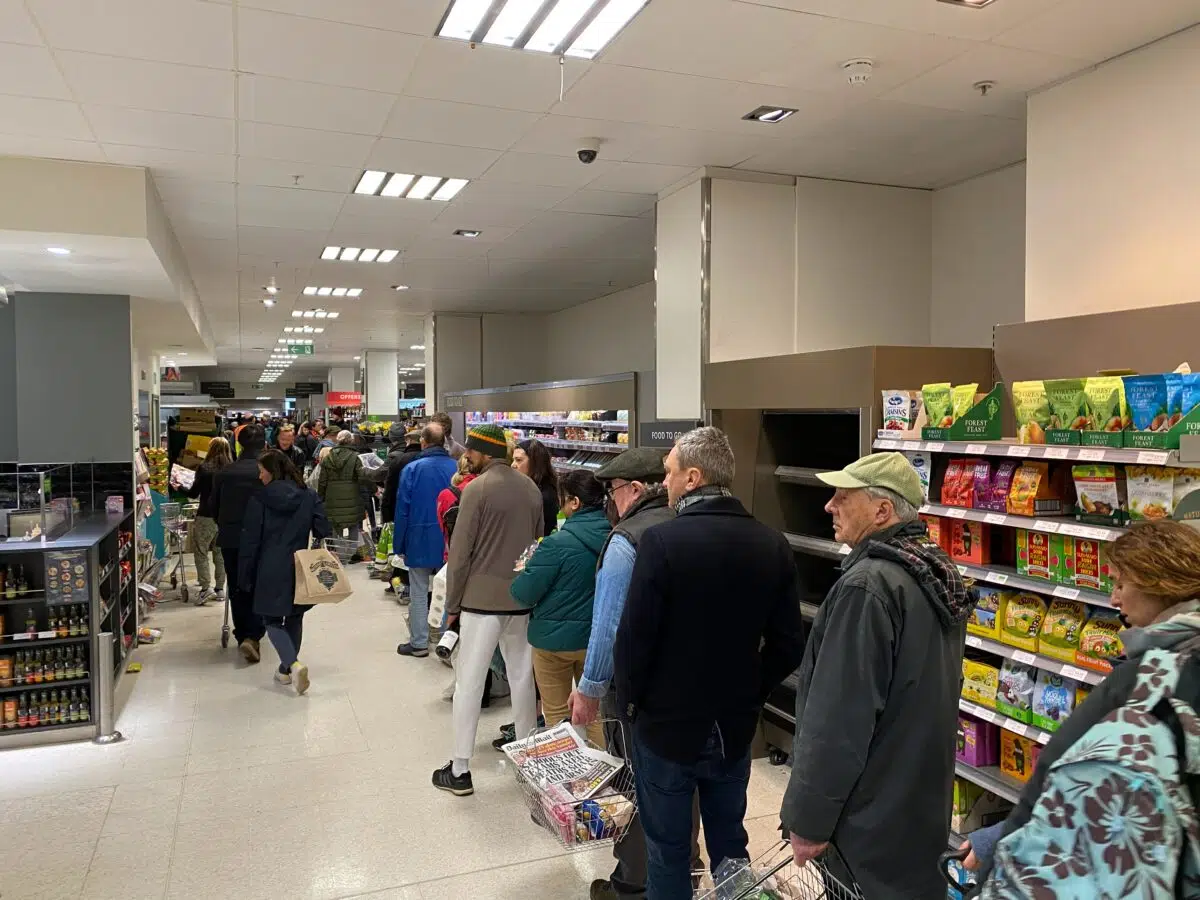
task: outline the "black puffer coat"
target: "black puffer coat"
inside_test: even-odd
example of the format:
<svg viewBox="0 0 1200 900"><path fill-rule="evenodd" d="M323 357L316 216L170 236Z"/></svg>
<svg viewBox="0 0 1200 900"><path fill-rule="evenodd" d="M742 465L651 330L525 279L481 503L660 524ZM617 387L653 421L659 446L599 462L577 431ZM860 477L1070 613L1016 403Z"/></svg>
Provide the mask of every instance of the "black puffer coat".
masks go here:
<svg viewBox="0 0 1200 900"><path fill-rule="evenodd" d="M331 530L321 501L314 492L290 480L281 479L270 482L248 503L239 552L239 583L253 591L255 613L262 616L283 617L292 614L295 588L294 553L309 547L311 535L319 539L330 536Z"/></svg>

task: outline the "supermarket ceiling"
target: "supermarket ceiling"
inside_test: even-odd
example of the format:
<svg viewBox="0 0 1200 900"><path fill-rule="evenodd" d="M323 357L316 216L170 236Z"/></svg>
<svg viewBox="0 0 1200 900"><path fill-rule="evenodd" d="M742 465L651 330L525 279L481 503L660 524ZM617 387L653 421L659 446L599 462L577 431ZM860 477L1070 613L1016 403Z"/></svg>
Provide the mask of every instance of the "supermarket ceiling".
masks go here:
<svg viewBox="0 0 1200 900"><path fill-rule="evenodd" d="M919 187L938 187L1024 158L1024 94L1200 20L1196 0L999 0L980 10L930 0L653 0L594 61L553 56L434 38L449 0L0 0L0 153L148 166L185 254L224 363L256 364L297 309L322 306L343 312L317 342L317 361L347 362L364 347L392 348L426 311L543 311L563 308L653 278L654 195L703 165ZM352 191L365 169L469 180L451 201L355 195ZM320 260L327 246L398 250L390 264ZM795 108L796 114L772 126L740 118L760 105ZM858 56L875 61L870 81L851 87L840 64ZM357 298L304 296L304 286L362 288ZM602 138L598 161L588 166L575 159L581 138ZM280 288L274 309L260 303L271 275ZM985 97L971 87L982 79L996 82Z"/></svg>

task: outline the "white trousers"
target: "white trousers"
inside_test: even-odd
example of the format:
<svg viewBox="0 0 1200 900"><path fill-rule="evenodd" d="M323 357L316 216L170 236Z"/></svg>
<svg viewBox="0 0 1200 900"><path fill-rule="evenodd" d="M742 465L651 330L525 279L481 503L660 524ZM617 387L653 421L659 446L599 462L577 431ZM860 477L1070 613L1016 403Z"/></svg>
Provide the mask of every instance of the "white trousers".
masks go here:
<svg viewBox="0 0 1200 900"><path fill-rule="evenodd" d="M474 753L483 691L489 666L495 649L498 644L506 665L517 737L524 737L532 732L536 724L536 694L532 663L532 650L527 637L528 615L512 616L486 615L464 612L459 620L460 640L455 664L456 684L453 703L454 742L452 756L459 760L470 760Z"/></svg>

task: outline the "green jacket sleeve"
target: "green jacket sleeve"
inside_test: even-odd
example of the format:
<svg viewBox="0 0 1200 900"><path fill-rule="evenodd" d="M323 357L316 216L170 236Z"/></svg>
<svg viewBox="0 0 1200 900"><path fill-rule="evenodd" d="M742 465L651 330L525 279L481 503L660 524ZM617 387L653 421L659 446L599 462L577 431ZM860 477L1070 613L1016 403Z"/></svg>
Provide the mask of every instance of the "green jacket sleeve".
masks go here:
<svg viewBox="0 0 1200 900"><path fill-rule="evenodd" d="M562 561L562 552L555 538L559 535L553 535L543 541L526 564L524 571L520 573L510 586L510 595L517 604L526 608L536 607L548 594L557 579Z"/></svg>

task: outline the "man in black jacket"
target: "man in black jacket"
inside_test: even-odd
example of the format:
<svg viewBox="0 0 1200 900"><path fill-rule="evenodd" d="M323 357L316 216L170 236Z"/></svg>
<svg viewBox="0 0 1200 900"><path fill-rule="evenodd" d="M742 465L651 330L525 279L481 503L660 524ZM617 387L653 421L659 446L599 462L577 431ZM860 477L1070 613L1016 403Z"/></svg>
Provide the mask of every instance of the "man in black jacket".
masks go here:
<svg viewBox="0 0 1200 900"><path fill-rule="evenodd" d="M957 569L944 552L929 540L916 511L924 499L919 475L902 453L879 453L862 458L841 471L817 475L837 490L825 508L833 518L835 538L852 548L842 565L842 575L820 607L799 672L792 771L780 814L799 865L833 850L824 859L839 880L857 883L870 900L917 900L944 895L945 887L935 863L946 847L954 770L954 749L966 618L973 604Z"/></svg>
<svg viewBox="0 0 1200 900"><path fill-rule="evenodd" d="M288 457L301 475L303 475L305 463L307 458L304 451L297 445L294 426L286 422L280 427L276 438L277 448Z"/></svg>
<svg viewBox="0 0 1200 900"><path fill-rule="evenodd" d="M705 838L712 870L725 860L747 858L748 837L744 827L751 744L765 697L799 664L803 647L799 579L792 551L780 533L756 521L728 489L734 477L734 455L726 435L717 428L704 427L682 435L666 460L666 486L676 517L647 531L641 538L614 649L614 678L619 712L632 729L633 767L649 854L647 896L653 900L691 900L691 795L698 791Z"/></svg>
<svg viewBox="0 0 1200 900"><path fill-rule="evenodd" d="M384 489L381 501L381 520L384 524L394 522L395 504L400 477L405 466L420 455L422 451L419 428L406 433L405 426L400 423L394 423L389 430L389 451L383 466L375 470L372 476Z"/></svg>
<svg viewBox="0 0 1200 900"><path fill-rule="evenodd" d="M260 658L259 644L266 631L262 619L253 612L252 585L242 585L238 579L239 549L243 521L249 500L262 486L259 479L257 458L265 448L265 431L258 424L249 424L242 427L238 437L241 453L237 460L219 471L214 478L212 505L216 513L218 528L217 544L221 548L226 568L228 595L234 622L234 635L242 655L249 663L257 663Z"/></svg>

